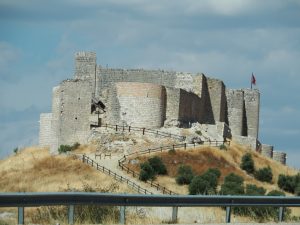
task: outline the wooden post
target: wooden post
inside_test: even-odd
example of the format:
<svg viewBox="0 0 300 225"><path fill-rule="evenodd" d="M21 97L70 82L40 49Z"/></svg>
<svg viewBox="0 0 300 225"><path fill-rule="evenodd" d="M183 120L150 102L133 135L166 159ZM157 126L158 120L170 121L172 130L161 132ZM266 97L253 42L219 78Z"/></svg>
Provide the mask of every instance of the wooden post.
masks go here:
<svg viewBox="0 0 300 225"><path fill-rule="evenodd" d="M129 133L131 129L131 126L129 126L128 130L129 128Z"/></svg>
<svg viewBox="0 0 300 225"><path fill-rule="evenodd" d="M143 136L145 133L145 128L143 128Z"/></svg>
<svg viewBox="0 0 300 225"><path fill-rule="evenodd" d="M186 143L184 143L184 149L186 149Z"/></svg>
<svg viewBox="0 0 300 225"><path fill-rule="evenodd" d="M118 125L116 125L116 131L118 131Z"/></svg>

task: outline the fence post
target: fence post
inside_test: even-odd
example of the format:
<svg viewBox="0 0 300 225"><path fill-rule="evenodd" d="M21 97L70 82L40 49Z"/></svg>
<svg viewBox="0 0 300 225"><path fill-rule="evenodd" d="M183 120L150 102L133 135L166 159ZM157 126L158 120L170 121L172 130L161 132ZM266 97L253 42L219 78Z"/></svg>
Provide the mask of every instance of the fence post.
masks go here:
<svg viewBox="0 0 300 225"><path fill-rule="evenodd" d="M23 225L24 223L24 207L18 207L18 224L22 224Z"/></svg>
<svg viewBox="0 0 300 225"><path fill-rule="evenodd" d="M68 224L74 225L72 224L74 224L74 205L69 205L68 210Z"/></svg>
<svg viewBox="0 0 300 225"><path fill-rule="evenodd" d="M224 222L229 223L230 223L231 215L231 206L226 206L226 221Z"/></svg>
<svg viewBox="0 0 300 225"><path fill-rule="evenodd" d="M186 143L184 143L184 149L186 149Z"/></svg>
<svg viewBox="0 0 300 225"><path fill-rule="evenodd" d="M279 207L279 216L278 214L279 217L278 218L279 222L283 222L284 218L284 207Z"/></svg>
<svg viewBox="0 0 300 225"><path fill-rule="evenodd" d="M143 128L143 136L145 133L145 128Z"/></svg>
<svg viewBox="0 0 300 225"><path fill-rule="evenodd" d="M129 131L130 133L131 126L129 126Z"/></svg>
<svg viewBox="0 0 300 225"><path fill-rule="evenodd" d="M125 206L120 206L120 219L119 224L125 224L125 213L126 209Z"/></svg>
<svg viewBox="0 0 300 225"><path fill-rule="evenodd" d="M174 223L177 223L177 217L178 211L178 207L173 206L172 209L172 221L170 222Z"/></svg>

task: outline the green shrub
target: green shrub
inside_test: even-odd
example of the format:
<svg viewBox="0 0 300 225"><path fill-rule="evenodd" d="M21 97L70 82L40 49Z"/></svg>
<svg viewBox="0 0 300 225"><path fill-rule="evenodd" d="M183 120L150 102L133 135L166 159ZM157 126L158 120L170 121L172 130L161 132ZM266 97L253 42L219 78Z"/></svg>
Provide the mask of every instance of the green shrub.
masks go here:
<svg viewBox="0 0 300 225"><path fill-rule="evenodd" d="M154 157L148 159L148 161L151 167L152 167L156 174L158 174L162 175L167 174L167 170L166 167L162 161L158 156L154 156Z"/></svg>
<svg viewBox="0 0 300 225"><path fill-rule="evenodd" d="M295 191L296 185L297 185L295 181L296 181L295 177L294 176L290 176L282 174L280 174L278 178L278 182L277 183L279 187L285 191L292 193L296 192Z"/></svg>
<svg viewBox="0 0 300 225"><path fill-rule="evenodd" d="M210 187L209 182L206 180L201 176L197 176L195 177L194 177L189 185L189 194L192 195L199 195L197 194L205 195L209 193Z"/></svg>
<svg viewBox="0 0 300 225"><path fill-rule="evenodd" d="M77 149L80 145L78 142L74 143L72 146L68 145L60 145L58 149L59 154L69 152Z"/></svg>
<svg viewBox="0 0 300 225"><path fill-rule="evenodd" d="M248 184L247 186L246 184L246 195L255 196L262 196L266 193L266 189L265 189L262 187L257 187L257 186L252 184Z"/></svg>
<svg viewBox="0 0 300 225"><path fill-rule="evenodd" d="M15 147L13 151L16 155L17 154L19 150L17 146L16 149Z"/></svg>
<svg viewBox="0 0 300 225"><path fill-rule="evenodd" d="M72 146L68 145L60 145L60 147L58 149L59 154L64 153L71 151L72 151Z"/></svg>
<svg viewBox="0 0 300 225"><path fill-rule="evenodd" d="M174 149L170 149L168 152L169 154L174 155L176 154L176 150Z"/></svg>
<svg viewBox="0 0 300 225"><path fill-rule="evenodd" d="M180 165L177 172L176 183L180 185L186 184L190 184L194 176L191 166L185 165Z"/></svg>
<svg viewBox="0 0 300 225"><path fill-rule="evenodd" d="M219 149L222 150L227 150L227 148L225 144L223 144L219 146Z"/></svg>
<svg viewBox="0 0 300 225"><path fill-rule="evenodd" d="M233 173L231 173L225 177L224 182L221 186L220 194L223 195L243 195L244 193L244 189L243 182L244 182L243 178Z"/></svg>
<svg viewBox="0 0 300 225"><path fill-rule="evenodd" d="M220 170L217 168L210 168L204 173L213 174L218 178L220 178L221 174Z"/></svg>
<svg viewBox="0 0 300 225"><path fill-rule="evenodd" d="M300 196L300 183L298 183L296 187L294 192L296 196Z"/></svg>
<svg viewBox="0 0 300 225"><path fill-rule="evenodd" d="M219 170L215 168L210 168L212 169L209 169L203 174L199 176L193 178L189 186L189 193L193 195L198 194L204 194L202 195L211 194L216 194L216 190L218 182L218 178L219 178L221 174Z"/></svg>
<svg viewBox="0 0 300 225"><path fill-rule="evenodd" d="M140 172L139 179L143 181L146 181L150 179L154 179L155 175L155 172L151 165L150 166L149 162L145 162L145 163L140 164L141 171Z"/></svg>
<svg viewBox="0 0 300 225"><path fill-rule="evenodd" d="M244 169L247 173L252 174L253 174L255 170L254 166L254 162L250 153L246 153L242 158L242 161L240 166L243 171Z"/></svg>
<svg viewBox="0 0 300 225"><path fill-rule="evenodd" d="M202 132L199 130L198 130L194 132L200 136L202 135Z"/></svg>
<svg viewBox="0 0 300 225"><path fill-rule="evenodd" d="M271 183L272 181L273 176L272 171L270 167L265 167L261 169L260 169L256 171L255 170L254 176L257 180L265 182Z"/></svg>
<svg viewBox="0 0 300 225"><path fill-rule="evenodd" d="M277 190L273 190L271 191L266 195L269 196L285 196L285 193Z"/></svg>

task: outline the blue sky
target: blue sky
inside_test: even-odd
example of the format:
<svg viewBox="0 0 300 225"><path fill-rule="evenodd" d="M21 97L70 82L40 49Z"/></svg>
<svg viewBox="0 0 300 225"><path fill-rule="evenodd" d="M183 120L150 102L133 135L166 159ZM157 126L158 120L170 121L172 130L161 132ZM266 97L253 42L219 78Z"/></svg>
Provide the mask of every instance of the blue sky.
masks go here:
<svg viewBox="0 0 300 225"><path fill-rule="evenodd" d="M251 73L255 73L258 88L261 93L260 132L259 136L262 143L274 145L275 149L288 152L288 165L300 168L300 148L298 142L300 134L300 0L186 0L150 0L108 0L56 0L48 1L28 0L24 1L0 0L0 157L11 154L14 147L38 144L38 121L40 112L50 112L52 87L56 85L62 80L73 76L74 66L74 52L83 50L97 52L97 63L109 67L166 69L190 72L202 72L209 76L222 79L228 88L245 88L250 86Z"/></svg>

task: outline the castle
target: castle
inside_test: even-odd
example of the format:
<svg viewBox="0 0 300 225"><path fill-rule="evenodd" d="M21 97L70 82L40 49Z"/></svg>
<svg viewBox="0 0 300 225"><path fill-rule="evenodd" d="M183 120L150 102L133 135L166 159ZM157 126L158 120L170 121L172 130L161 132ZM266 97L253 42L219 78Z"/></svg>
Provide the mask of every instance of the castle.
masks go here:
<svg viewBox="0 0 300 225"><path fill-rule="evenodd" d="M208 77L201 73L194 74L171 71L135 69L119 69L105 68L96 64L96 54L92 52L77 52L75 56L75 71L74 78L62 81L59 86L53 88L52 113L41 113L40 118L40 146L49 146L52 153L56 153L58 148L61 144L86 143L92 129L106 123L111 124L125 124L131 126L151 128L170 127L188 127L194 123L214 125L219 133L225 138L232 138L240 143L249 145L253 149L260 149L261 145L258 140L260 99L260 92L255 89L227 89L221 80ZM263 145L269 152L270 146Z"/></svg>

